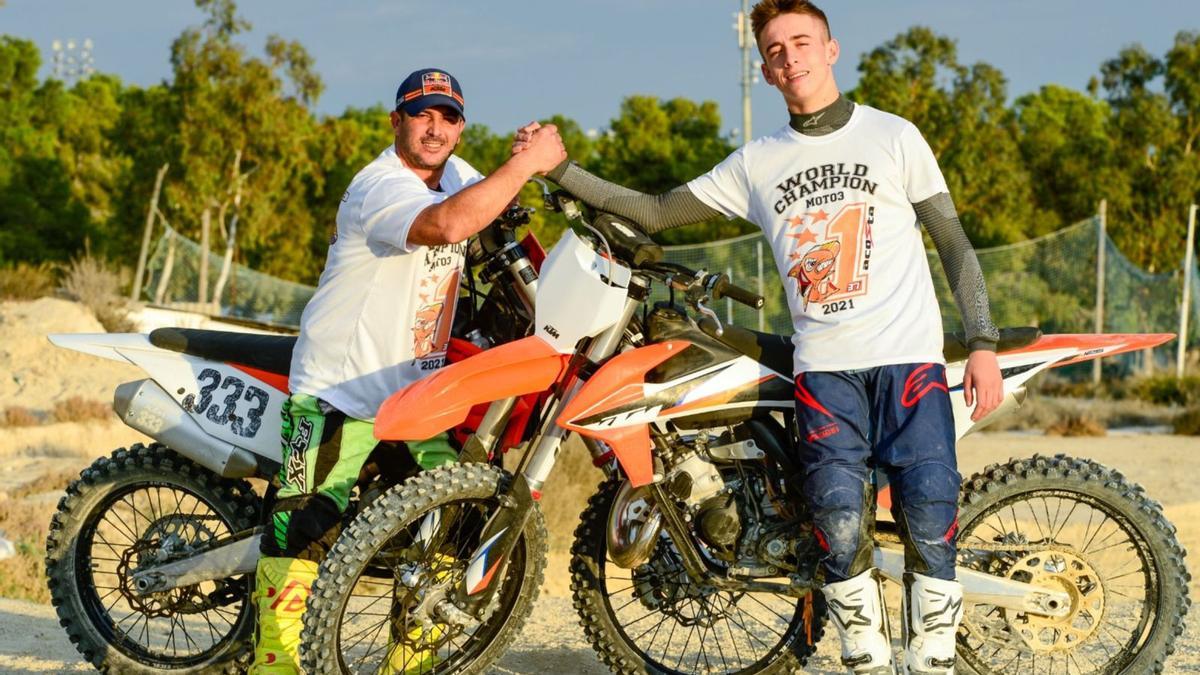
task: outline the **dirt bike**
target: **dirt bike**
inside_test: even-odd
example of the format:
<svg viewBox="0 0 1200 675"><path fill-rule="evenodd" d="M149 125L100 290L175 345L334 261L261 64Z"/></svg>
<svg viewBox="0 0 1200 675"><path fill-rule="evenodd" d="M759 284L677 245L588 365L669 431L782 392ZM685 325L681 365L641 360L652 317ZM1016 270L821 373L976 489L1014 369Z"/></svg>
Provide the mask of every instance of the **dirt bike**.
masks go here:
<svg viewBox="0 0 1200 675"><path fill-rule="evenodd" d="M273 502L273 488L257 495L246 478L270 480L280 471L280 410L288 395L288 371L296 337L171 328L141 334L65 334L48 336L54 345L141 367L149 377L117 387L113 409L124 423L157 441L119 449L83 470L60 501L48 536L46 569L54 606L68 635L84 658L101 670L111 672L237 672L247 667L255 618L251 594L262 526ZM448 357L452 361L528 334L542 250L533 235L517 242L515 227L528 222L529 211L515 207L470 241L466 260L488 290L477 289L475 274L465 274L468 294L458 304ZM381 444L370 457L346 518L388 488L419 470L409 455L391 444ZM485 411L479 410L453 433L460 442L468 438ZM520 437L499 440L497 446L519 443Z"/></svg>
<svg viewBox="0 0 1200 675"><path fill-rule="evenodd" d="M571 553L571 587L586 637L607 666L617 673L669 672L778 673L801 668L824 631L818 546L795 486L792 359L791 339L722 324L709 305L722 297L760 308L763 298L733 284L727 276L664 263L662 249L632 225L605 213L589 221L570 195L559 192L555 203L583 233L567 230L543 264L536 300L534 334L456 363L390 397L378 411L376 436L394 441L426 438L459 423L473 406L490 405L475 439L484 448L508 432L508 416L516 398L542 392L534 428L512 472L493 465L462 463L422 474L386 492L350 522L320 568L306 614L301 654L307 672L483 672L521 627L513 621L498 633L484 629L499 610L525 616L536 597L536 584L514 591L514 571L541 578L547 536L537 501L568 435L576 432L606 476L581 516ZM1057 456L1014 460L965 479L960 507L958 580L964 585L965 616L959 635L959 673L1141 673L1159 670L1180 632L1189 603L1184 553L1159 505L1117 472L1086 459ZM1161 344L1171 335L1043 335L1035 328L1002 329L998 349L1006 396L998 410L973 423L961 392L967 349L960 336L946 335L945 356L958 438L1016 408L1025 400L1025 382L1043 370ZM901 580L904 562L898 527L882 516L876 528L875 566L892 581ZM878 507L888 510L890 489L878 475ZM666 302L650 303L654 286L670 293ZM456 655L485 654L468 662Z"/></svg>

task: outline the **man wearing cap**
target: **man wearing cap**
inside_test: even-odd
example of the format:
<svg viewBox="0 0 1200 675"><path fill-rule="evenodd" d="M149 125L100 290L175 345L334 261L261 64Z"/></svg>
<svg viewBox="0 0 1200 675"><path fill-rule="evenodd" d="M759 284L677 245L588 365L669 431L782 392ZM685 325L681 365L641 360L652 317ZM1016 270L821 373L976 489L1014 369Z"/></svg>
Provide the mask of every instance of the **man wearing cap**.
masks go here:
<svg viewBox="0 0 1200 675"><path fill-rule="evenodd" d="M463 93L458 81L442 69L421 69L409 75L399 87L390 119L396 141L357 174L341 198L336 227L316 292L304 310L288 379L291 395L282 412L283 465L278 476L279 490L262 543L255 593L259 624L252 673L298 673L298 649L304 608L320 562L335 540L351 491L376 443L372 428L376 410L386 397L443 366L467 239L499 216L531 176L545 173L567 157L560 136L552 126L542 127L526 149L485 178L466 162L452 154L465 125ZM444 437L411 445L410 454L425 470L455 458Z"/></svg>

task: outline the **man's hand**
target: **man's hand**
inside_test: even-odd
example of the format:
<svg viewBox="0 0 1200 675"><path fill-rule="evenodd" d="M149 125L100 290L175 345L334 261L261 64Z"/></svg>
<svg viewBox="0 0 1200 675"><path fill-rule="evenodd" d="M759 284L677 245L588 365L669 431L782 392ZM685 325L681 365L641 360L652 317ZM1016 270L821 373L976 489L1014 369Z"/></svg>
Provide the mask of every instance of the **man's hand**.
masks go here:
<svg viewBox="0 0 1200 675"><path fill-rule="evenodd" d="M1003 381L995 352L984 350L976 350L971 352L968 358L964 373L963 387L965 402L968 407L976 405L971 417L972 421L978 421L996 409L1003 398Z"/></svg>
<svg viewBox="0 0 1200 675"><path fill-rule="evenodd" d="M545 174L567 159L567 152L555 125L551 124L540 126L535 122L518 131L513 147L513 158L519 157L534 174Z"/></svg>
<svg viewBox="0 0 1200 675"><path fill-rule="evenodd" d="M514 139L512 144L511 155L515 155L527 148L532 138L534 132L542 127L537 121L531 121L530 123L518 129L514 136Z"/></svg>

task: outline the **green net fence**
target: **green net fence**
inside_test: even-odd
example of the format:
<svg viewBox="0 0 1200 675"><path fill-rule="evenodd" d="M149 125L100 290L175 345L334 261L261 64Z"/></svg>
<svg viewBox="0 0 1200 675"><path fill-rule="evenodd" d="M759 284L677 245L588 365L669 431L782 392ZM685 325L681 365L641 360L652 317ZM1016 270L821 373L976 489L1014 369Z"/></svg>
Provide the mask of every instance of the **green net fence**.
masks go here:
<svg viewBox="0 0 1200 675"><path fill-rule="evenodd" d="M1095 333L1098 255L1101 230L1093 217L1043 237L1011 245L976 251L988 285L993 318L998 326L1037 326L1047 333ZM784 290L768 244L760 233L699 245L666 247L666 259L695 268L727 272L735 282L766 297L764 309L754 310L728 300L714 307L723 320L763 331L790 333L791 325ZM1103 331L1108 333L1179 332L1184 273L1182 260L1178 270L1164 274L1148 274L1127 259L1105 235ZM301 313L314 288L259 273L238 264L230 264L225 283L218 289L224 259L210 252L208 278L215 301L203 308L215 315L289 327L298 327ZM198 302L200 246L170 229L158 242L149 263L146 299L160 305ZM1121 373L1173 367L1177 345L1173 341L1149 353L1138 353L1106 361ZM946 331L961 331L961 321L936 253L928 253ZM1193 262L1190 303L1189 344L1196 344L1200 333L1200 276Z"/></svg>

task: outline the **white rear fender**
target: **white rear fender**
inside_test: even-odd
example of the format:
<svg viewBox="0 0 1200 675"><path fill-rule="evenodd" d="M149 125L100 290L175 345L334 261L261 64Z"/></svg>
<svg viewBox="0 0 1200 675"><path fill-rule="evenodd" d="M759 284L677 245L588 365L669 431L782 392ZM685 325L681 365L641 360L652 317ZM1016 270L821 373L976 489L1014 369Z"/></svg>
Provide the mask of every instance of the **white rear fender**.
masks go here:
<svg viewBox="0 0 1200 675"><path fill-rule="evenodd" d="M102 358L125 363L133 362L123 354L120 350L158 350L150 343L147 334L135 333L80 333L76 334L47 334L48 340L56 346Z"/></svg>

